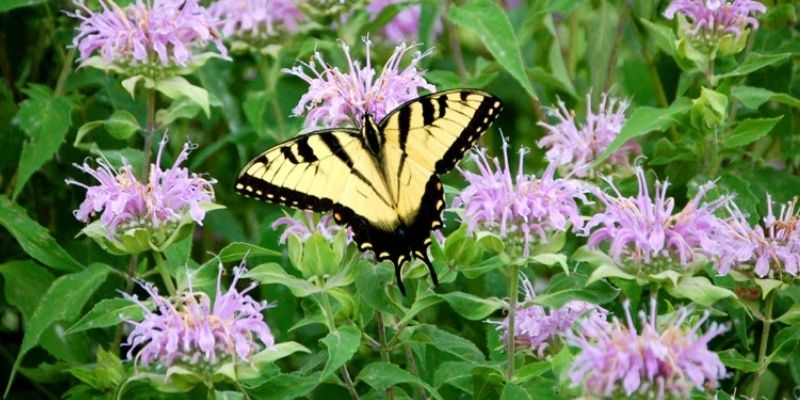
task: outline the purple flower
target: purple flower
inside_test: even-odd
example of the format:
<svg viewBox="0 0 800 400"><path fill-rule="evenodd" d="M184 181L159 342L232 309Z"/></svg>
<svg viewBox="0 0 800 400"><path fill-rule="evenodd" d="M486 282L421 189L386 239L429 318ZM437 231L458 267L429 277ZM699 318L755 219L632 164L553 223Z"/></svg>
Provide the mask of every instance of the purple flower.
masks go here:
<svg viewBox="0 0 800 400"><path fill-rule="evenodd" d="M587 105L586 118L586 123L579 127L574 114L566 109L565 104L559 100L556 108L548 109L548 114L556 118L557 122L553 125L543 122L537 123L548 132L537 144L543 148L547 148L546 156L548 160L560 166L566 166L566 170L581 177L593 174L591 165L606 149L609 145L620 133L626 121L625 112L629 105L628 101L609 97L607 93L603 93L597 112L593 112L591 105L591 95L586 96ZM630 167L629 160L631 154L635 155L640 153L640 149L637 143L631 140L611 154L608 160L608 164L626 167Z"/></svg>
<svg viewBox="0 0 800 400"><path fill-rule="evenodd" d="M220 20L221 31L224 37L263 38L274 36L282 32L295 32L301 22L305 20L305 16L293 0L219 0L208 7L211 14Z"/></svg>
<svg viewBox="0 0 800 400"><path fill-rule="evenodd" d="M537 236L543 242L547 242L547 234L556 231L566 231L571 225L576 228L581 228L584 222L577 201L587 204L588 200L585 195L588 189L583 182L570 179L554 179L555 164L550 164L541 178L524 174L522 169L525 151L520 149L519 169L515 175L510 169L508 157L508 145L504 141L503 150L503 164L496 158L489 160L484 151L471 155L478 167L478 174L458 168L469 184L455 199L454 207L463 209L462 219L466 222L470 235L476 228L495 231L505 239L520 239L522 256L528 256L531 245Z"/></svg>
<svg viewBox="0 0 800 400"><path fill-rule="evenodd" d="M161 143L155 164L150 165L149 183L140 183L133 173L132 167L125 162L118 172L103 159L97 160L99 166L95 170L86 163L74 166L95 178L99 184L95 186L89 186L68 178L65 183L81 186L87 190L86 197L75 212L76 219L87 223L98 213L110 237L114 235L119 227L126 229L141 227L160 229L170 223L178 223L187 214L200 225L206 214L202 204L214 201L213 184L217 183L214 179L208 180L179 166L188 158L191 145L185 144L171 169L161 170L160 161L166 142L166 137Z"/></svg>
<svg viewBox="0 0 800 400"><path fill-rule="evenodd" d="M638 195L634 197L626 197L620 194L617 188L609 182L616 196L598 192L598 196L605 205L605 210L593 216L584 227L584 234L592 231L588 239L589 249L597 249L603 241L609 243L609 255L616 260L631 263L636 267L657 262L669 263L676 260L685 267L705 258L711 260L718 255L715 239L725 223L713 213L729 201L731 197L723 197L713 202L701 204L702 197L715 186L712 182L704 185L682 210L674 214L674 199L667 197L668 182L655 182L655 197L651 198L643 170L637 166L636 171L639 187Z"/></svg>
<svg viewBox="0 0 800 400"><path fill-rule="evenodd" d="M298 218L287 216L279 218L272 224L272 229L277 229L283 226L285 229L281 235L279 240L281 244L285 243L289 236L294 235L303 242L317 232L330 241L343 227L335 223L331 214L327 214L320 217L315 222L315 213L308 211L303 211ZM351 241L352 235L351 231L348 227L345 234L347 242Z"/></svg>
<svg viewBox="0 0 800 400"><path fill-rule="evenodd" d="M682 14L693 24L688 33L694 37L701 33L715 35L734 34L738 39L748 26L755 30L759 25L757 19L750 15L766 13L766 7L758 1L746 0L673 0L663 14L667 19L673 19L676 13Z"/></svg>
<svg viewBox="0 0 800 400"><path fill-rule="evenodd" d="M73 0L79 9L68 15L81 20L72 45L80 51L80 61L86 62L95 51L99 52L105 62L133 66L154 66L158 61L163 67L176 66L185 66L193 60L193 51L202 49L212 41L223 56L227 56L227 49L219 38L215 28L217 22L197 0L158 0L146 1L140 0L123 8L110 0L99 0L102 10L98 12L93 11L86 6L84 0Z"/></svg>
<svg viewBox="0 0 800 400"><path fill-rule="evenodd" d="M190 274L188 290L180 294L175 302L159 295L155 286L145 282L140 282L157 307L154 313L135 296L122 295L139 306L146 312L142 322L128 321L133 327L126 344L129 348L128 359L138 349L137 359L145 366L155 363L160 366L167 367L178 362L193 365L200 363L213 364L231 359L245 361L263 346L270 347L274 345L274 338L261 313L267 306L266 302L257 302L248 293L258 285L254 283L244 290L238 291L235 286L238 281L247 270L243 265L235 268L233 280L228 290L223 295L221 283L222 269L221 264L213 305L207 293L193 291Z"/></svg>
<svg viewBox="0 0 800 400"><path fill-rule="evenodd" d="M313 60L283 71L299 77L309 84L309 91L302 96L298 104L293 111L294 116L306 115L305 126L310 127L321 125L333 127L348 123L353 126L360 126L366 113L379 120L403 102L419 97L419 89L434 91L435 87L425 81L418 67L421 60L431 52L416 52L409 65L404 69L400 70L400 63L404 55L415 46L408 46L402 43L396 48L378 76L371 63L370 52L370 40L365 38L366 60L364 67L357 61L352 60L348 46L342 43L342 47L348 64L348 72L344 73L338 68L327 64L320 53L316 52Z"/></svg>
<svg viewBox="0 0 800 400"><path fill-rule="evenodd" d="M718 381L726 376L724 367L718 355L708 349L708 343L716 336L726 331L727 327L712 322L705 334L701 334L700 327L708 318L708 311L690 330L682 327L690 315L686 308L679 309L676 320L660 328L656 323L656 309L654 298L651 304L649 320L644 312L640 313L642 329L638 332L632 321L629 302L625 301L626 324L621 323L617 318L604 327L588 325L592 322L588 320L578 322L586 328L567 335L567 343L580 349L568 373L573 387L581 387L584 394L600 397L629 397L636 394L644 398L664 399L669 398L689 398L692 388L703 389L718 387Z"/></svg>
<svg viewBox="0 0 800 400"><path fill-rule="evenodd" d="M525 296L523 305L517 308L515 322L515 342L519 345L529 348L535 351L538 357L543 357L546 351L556 345L562 336L572 330L575 321L580 318L584 318L592 320L589 324L601 326L606 325L607 310L593 304L580 301L571 301L559 308L553 309L548 313L544 306L532 304L525 307L524 303L528 303L536 297L533 287L527 278L522 274L521 281ZM507 341L508 333L508 317L498 324L498 329L504 332L503 335L504 341Z"/></svg>
<svg viewBox="0 0 800 400"><path fill-rule="evenodd" d="M759 277L776 277L783 273L796 276L800 267L800 209L796 209L798 199L796 198L780 206L780 212L775 217L773 202L771 196L767 195L767 215L762 219L762 224L751 227L747 221L746 216L732 203L728 205L728 210L731 215L727 222L728 229L720 242L726 251L718 268L718 272L723 275L728 273L732 267L749 262L754 262L755 266L754 272Z"/></svg>
<svg viewBox="0 0 800 400"><path fill-rule="evenodd" d="M379 30L388 40L393 42L410 41L416 41L418 38L420 20L423 7L419 4L406 7L397 13L392 20ZM370 13L373 20L387 7L396 4L402 4L403 2L399 0L371 0L365 9ZM441 30L441 22L437 20L433 30L438 34Z"/></svg>

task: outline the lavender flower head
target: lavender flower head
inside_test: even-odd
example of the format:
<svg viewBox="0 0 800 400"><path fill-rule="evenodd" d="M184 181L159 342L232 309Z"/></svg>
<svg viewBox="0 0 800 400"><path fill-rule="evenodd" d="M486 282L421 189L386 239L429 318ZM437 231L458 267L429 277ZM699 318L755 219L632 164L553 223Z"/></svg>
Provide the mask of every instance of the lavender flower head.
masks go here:
<svg viewBox="0 0 800 400"><path fill-rule="evenodd" d="M718 387L718 381L726 376L725 369L718 355L708 349L708 343L716 336L727 331L727 327L712 322L704 335L700 331L700 327L708 318L708 312L689 330L682 327L690 315L686 308L680 309L675 321L659 329L656 323L655 298L651 303L649 320L644 311L640 313L642 329L639 333L633 323L629 302L625 301L626 324L622 323L616 318L606 326L591 325L591 320L579 321L583 328L567 335L566 342L580 350L568 373L573 387L580 387L585 395L598 398L631 396L635 394L648 399L688 399L693 388L703 389Z"/></svg>
<svg viewBox="0 0 800 400"><path fill-rule="evenodd" d="M256 39L264 39L275 36L283 32L295 32L298 28L299 24L305 20L305 16L293 0L218 0L209 7L210 13L220 21L222 35L227 38Z"/></svg>
<svg viewBox="0 0 800 400"><path fill-rule="evenodd" d="M100 218L109 236L114 236L119 228L124 230L142 227L157 230L180 222L187 215L201 226L205 215L204 204L214 201L213 185L217 181L205 179L180 165L187 160L191 147L187 142L170 169L162 170L160 166L162 154L167 141L166 137L161 143L155 164L151 164L148 183L142 183L137 180L132 168L127 162L117 171L106 161L101 159L97 161L99 165L95 170L86 163L82 165L74 164L77 168L95 178L99 183L93 187L67 178L66 183L82 187L87 190L86 197L74 214L79 221L88 222L100 212Z"/></svg>
<svg viewBox="0 0 800 400"><path fill-rule="evenodd" d="M751 262L755 265L754 271L755 275L761 278L767 277L774 278L784 273L793 276L797 276L800 266L800 209L796 209L798 200L795 198L780 206L780 211L776 217L774 213L774 206L771 196L767 195L767 215L762 219L762 224L751 227L747 221L746 217L733 202L727 206L731 216L727 222L728 228L727 235L720 242L728 249L718 268L718 272L723 275L728 273L732 267Z"/></svg>
<svg viewBox="0 0 800 400"><path fill-rule="evenodd" d="M752 15L765 13L767 9L763 4L757 1L748 0L673 0L663 14L668 19L673 19L676 14L681 14L691 22L688 33L692 36L702 35L709 37L720 36L726 34L732 34L738 39L748 27L755 29L759 27L758 20Z"/></svg>
<svg viewBox="0 0 800 400"><path fill-rule="evenodd" d="M520 275L525 298L522 306L517 309L515 323L515 343L535 351L538 357L543 357L547 351L555 346L563 335L572 330L575 321L581 318L589 319L591 326L602 326L607 325L607 310L593 304L574 300L569 302L557 309L550 309L549 314L544 307L539 305L524 305L535 299L535 293L532 285L525 275ZM508 317L498 324L498 330L503 331L503 339L507 342L508 332Z"/></svg>
<svg viewBox="0 0 800 400"><path fill-rule="evenodd" d="M595 251L604 241L609 243L608 253L612 258L637 271L642 267L651 268L658 272L671 266L676 259L682 267L686 267L702 260L712 260L719 255L719 246L714 242L717 235L723 228L724 222L714 215L715 211L730 201L730 197L723 197L711 203L700 204L706 193L714 187L713 183L705 184L681 211L673 214L675 200L667 195L668 182L655 182L655 197L651 199L644 173L641 167L635 167L640 192L634 197L624 197L610 181L615 197L601 192L597 195L605 206L605 210L593 216L584 227L584 233L588 234L588 247Z"/></svg>
<svg viewBox="0 0 800 400"><path fill-rule="evenodd" d="M587 205L588 200L585 195L587 188L582 182L570 179L554 179L555 164L550 164L540 179L523 173L525 151L521 148L519 158L519 168L515 175L510 169L508 155L508 144L504 142L503 149L503 164L496 158L490 160L483 151L471 155L478 167L478 174L458 168L469 184L454 201L454 207L463 209L462 219L467 223L467 229L470 234L478 228L498 232L511 246L515 244L513 239L518 238L521 245L521 255L527 256L534 241L538 237L541 242L547 242L547 234L556 231L565 231L570 227L581 228L584 222L580 212L577 200Z"/></svg>
<svg viewBox="0 0 800 400"><path fill-rule="evenodd" d="M365 115L369 114L378 121L390 111L404 102L419 97L419 89L435 91L435 87L426 81L418 67L421 60L431 52L416 52L408 66L401 70L400 64L405 54L415 47L402 43L397 46L378 76L371 63L370 50L371 40L364 38L367 53L365 66L351 59L349 47L342 42L342 48L348 62L348 72L344 73L338 68L327 64L320 53L316 52L315 57L310 61L283 71L301 78L309 84L309 91L302 96L298 104L293 111L294 116L306 115L305 124L307 128L321 125L333 127L343 125L360 126Z"/></svg>
<svg viewBox="0 0 800 400"><path fill-rule="evenodd" d="M418 37L420 20L422 12L422 7L419 3L405 8L398 12L391 21L381 28L380 33L392 42L411 41L416 41ZM385 9L394 4L399 4L403 2L397 0L371 0L366 8L373 20ZM433 29L437 33L441 31L441 23L437 21Z"/></svg>
<svg viewBox="0 0 800 400"><path fill-rule="evenodd" d="M281 227L286 227L279 239L280 244L285 243L289 236L295 236L299 239L304 242L316 232L320 233L324 237L330 242L343 227L335 223L331 214L325 214L315 221L315 213L308 211L303 211L297 218L286 216L277 219L272 223L272 228L277 230ZM352 238L352 233L349 227L345 233L348 243Z"/></svg>
<svg viewBox="0 0 800 400"><path fill-rule="evenodd" d="M537 123L548 132L537 144L543 148L547 148L546 156L548 160L562 167L567 171L581 177L592 175L594 171L591 167L591 163L597 159L620 133L626 121L625 112L629 105L628 101L610 97L605 92L595 113L591 108L591 95L586 96L587 105L586 122L583 126L578 126L574 113L567 110L564 103L559 100L556 108L548 109L548 114L556 118L557 122L553 125L543 122ZM629 157L640 153L640 149L637 143L631 140L611 154L608 159L607 164L626 168L630 168Z"/></svg>
<svg viewBox="0 0 800 400"><path fill-rule="evenodd" d="M221 281L222 269L220 264L216 293L213 303L207 293L193 291L190 275L188 291L179 294L176 302L159 295L156 287L148 283L140 283L156 305L156 310L152 311L134 296L123 294L125 298L140 306L145 312L143 321L126 321L134 327L125 344L130 347L127 355L130 360L134 352L138 350L136 358L144 366L155 364L162 367L168 367L177 363L192 365L202 364L211 365L230 360L246 360L263 346L270 347L274 345L274 338L261 313L268 305L264 302L257 302L248 293L258 285L254 283L240 292L236 288L236 283L247 270L243 265L235 268L233 280L227 291L223 294Z"/></svg>
<svg viewBox="0 0 800 400"><path fill-rule="evenodd" d="M99 52L104 62L124 67L185 67L194 60L193 51L205 48L209 42L214 43L217 50L224 58L227 54L227 49L219 38L215 27L217 22L197 0L139 0L123 8L119 6L111 0L98 0L103 10L96 12L87 7L84 0L74 0L78 10L68 15L81 20L72 46L79 50L81 63L88 61L94 52Z"/></svg>

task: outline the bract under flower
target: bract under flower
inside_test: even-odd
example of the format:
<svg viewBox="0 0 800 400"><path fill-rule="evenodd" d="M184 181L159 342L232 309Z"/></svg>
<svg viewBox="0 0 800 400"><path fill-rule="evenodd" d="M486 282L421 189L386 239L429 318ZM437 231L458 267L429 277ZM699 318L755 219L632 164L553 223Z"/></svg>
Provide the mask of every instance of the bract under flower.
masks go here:
<svg viewBox="0 0 800 400"><path fill-rule="evenodd" d="M320 125L331 127L346 125L359 127L362 123L365 115L370 114L377 121L399 105L420 95L419 89L434 91L436 87L426 82L418 68L421 60L431 52L416 52L408 66L401 70L400 64L405 54L415 47L403 43L397 46L378 76L371 62L369 39L364 39L367 54L364 66L351 58L349 47L342 42L342 48L348 63L348 72L344 73L338 68L327 64L320 53L316 52L314 58L308 62L283 71L301 78L309 84L309 91L302 96L298 104L293 111L294 116L306 115L305 127L315 127Z"/></svg>

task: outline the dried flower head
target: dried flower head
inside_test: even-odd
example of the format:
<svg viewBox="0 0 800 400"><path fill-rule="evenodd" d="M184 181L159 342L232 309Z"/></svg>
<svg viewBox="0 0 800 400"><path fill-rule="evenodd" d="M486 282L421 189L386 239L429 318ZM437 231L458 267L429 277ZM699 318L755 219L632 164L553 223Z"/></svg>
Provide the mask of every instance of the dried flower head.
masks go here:
<svg viewBox="0 0 800 400"><path fill-rule="evenodd" d="M366 62L364 66L351 58L349 47L342 42L342 47L348 63L348 72L344 73L338 68L327 64L320 53L316 52L314 58L308 62L283 71L299 77L309 84L309 91L302 96L298 104L293 111L294 116L306 115L305 123L306 127L325 126L339 126L346 124L353 126L360 126L366 113L379 120L403 102L419 97L419 89L434 91L435 87L425 81L419 68L420 60L431 53L416 52L408 66L401 70L400 64L405 54L415 47L402 43L397 46L376 79L376 71L372 66L370 54L370 40L365 37L366 55Z"/></svg>
<svg viewBox="0 0 800 400"><path fill-rule="evenodd" d="M174 302L158 294L157 288L148 283L140 283L156 305L156 310L152 311L134 296L122 294L145 311L143 321L126 321L134 327L126 343L130 348L128 358L138 349L136 359L146 366L154 363L164 368L177 363L195 365L199 363L212 365L229 360L246 360L263 346L270 347L274 345L274 338L261 313L267 306L266 302L257 302L248 293L258 285L254 283L240 292L236 288L236 283L247 270L243 265L234 268L234 277L227 291L222 293L222 266L220 265L216 292L213 303L206 293L193 291L190 275L188 290L180 294Z"/></svg>
<svg viewBox="0 0 800 400"><path fill-rule="evenodd" d="M673 19L676 13L682 14L692 23L688 33L693 36L717 37L726 34L732 34L738 38L749 27L753 29L758 28L758 21L753 15L766 13L766 8L761 2L750 0L673 0L664 12L664 16L668 19Z"/></svg>
<svg viewBox="0 0 800 400"><path fill-rule="evenodd" d="M674 199L667 196L668 182L655 182L655 197L651 198L644 173L641 167L635 167L639 188L637 197L624 197L613 184L609 182L616 195L598 193L599 198L605 206L605 210L593 216L587 223L583 232L589 234L588 245L592 250L597 249L603 241L609 243L608 255L637 271L641 268L649 268L656 272L671 267L676 261L685 267L702 260L713 260L717 255L718 247L715 243L716 234L722 229L723 221L713 213L729 201L730 197L723 197L712 202L700 204L706 193L714 187L713 183L705 184L682 210L674 214Z"/></svg>
<svg viewBox="0 0 800 400"><path fill-rule="evenodd" d="M519 168L515 175L511 170L508 157L508 144L504 142L503 149L503 164L496 158L490 160L483 151L472 154L472 158L478 167L478 174L458 168L469 184L454 201L454 207L463 209L462 217L467 225L470 234L478 228L497 232L512 246L516 239L521 245L521 255L527 256L531 246L537 236L541 242L547 242L547 234L556 231L565 231L571 227L581 228L584 222L579 209L578 200L585 204L589 202L585 195L588 189L584 183L576 180L554 178L555 164L550 164L540 179L523 173L525 149L519 151Z"/></svg>
<svg viewBox="0 0 800 400"><path fill-rule="evenodd" d="M543 148L547 148L546 156L548 160L562 167L567 171L581 177L592 175L594 171L591 165L606 149L620 133L626 121L625 112L629 105L628 101L610 97L605 92L595 113L591 108L591 95L586 96L587 107L585 125L579 126L573 112L568 111L564 103L559 100L556 108L548 109L548 114L556 118L557 122L553 125L543 122L537 123L548 132L537 144ZM610 166L630 167L629 159L631 155L636 155L641 152L637 142L630 140L610 155L606 162Z"/></svg>
<svg viewBox="0 0 800 400"><path fill-rule="evenodd" d="M751 227L746 217L736 205L732 203L727 207L731 216L727 222L727 229L722 238L718 241L725 250L717 271L723 275L728 273L732 267L751 262L755 264L754 273L759 277L779 277L784 273L795 277L800 269L800 209L796 209L798 201L797 197L780 206L780 211L776 217L774 213L774 206L771 196L767 195L767 214L763 219L761 224Z"/></svg>
<svg viewBox="0 0 800 400"><path fill-rule="evenodd" d="M272 228L277 230L281 227L286 227L278 240L281 244L285 243L289 236L295 236L299 239L304 242L316 232L320 233L324 237L328 240L332 240L337 233L344 228L340 225L336 224L333 219L332 214L326 214L321 216L317 219L315 213L310 211L302 211L297 218L286 216L277 219L272 223ZM346 233L346 240L350 241L352 237L351 229L348 227Z"/></svg>
<svg viewBox="0 0 800 400"><path fill-rule="evenodd" d="M78 9L69 16L81 19L72 45L80 51L80 61L86 61L98 50L105 63L123 66L156 68L177 66L184 67L193 61L193 53L206 47L209 42L213 43L219 53L226 57L228 51L219 38L215 27L218 23L197 0L139 0L123 8L119 6L111 0L99 0L102 10L98 12L93 11L87 7L84 0L73 0Z"/></svg>
<svg viewBox="0 0 800 400"><path fill-rule="evenodd" d="M293 0L218 0L209 7L211 14L220 20L221 31L224 38L233 38L249 40L261 40L278 35L283 32L295 32L298 28L299 24L305 20L304 14Z"/></svg>
<svg viewBox="0 0 800 400"><path fill-rule="evenodd" d="M157 230L163 228L172 223L178 223L186 214L200 225L205 216L204 203L214 202L213 184L217 182L212 179L208 180L194 173L190 173L187 168L181 168L181 164L187 160L191 147L188 143L184 145L172 167L163 171L160 166L162 154L167 141L166 136L161 143L155 164L151 164L148 183L142 183L138 181L131 166L126 163L117 171L106 161L101 159L97 160L99 166L95 170L86 163L82 165L74 164L77 168L95 178L100 183L94 187L67 178L66 183L82 187L87 190L86 197L75 212L76 219L87 223L98 213L109 235L112 236L120 229L124 230L141 227Z"/></svg>
<svg viewBox="0 0 800 400"><path fill-rule="evenodd" d="M617 398L635 396L652 399L688 399L693 388L704 389L718 387L718 381L726 376L724 367L718 355L708 349L708 342L728 329L712 322L704 335L700 331L700 327L708 318L708 311L690 330L683 327L690 313L686 308L680 309L675 320L659 329L656 323L655 298L651 303L649 321L644 312L640 312L641 333L634 327L628 300L624 305L627 323L622 323L616 318L605 327L589 326L590 321L579 321L580 325L587 325L587 329L580 329L568 335L565 341L580 350L569 371L568 375L573 387L580 387L585 396L591 398Z"/></svg>
<svg viewBox="0 0 800 400"><path fill-rule="evenodd" d="M517 345L533 350L538 357L542 357L553 348L557 348L560 344L561 337L573 329L574 322L580 318L590 319L589 324L603 326L607 324L607 310L593 304L575 300L569 302L558 308L550 309L549 313L544 306L529 303L536 297L532 284L525 276L521 274L521 281L525 297L521 306L517 308L514 334ZM504 342L508 337L508 317L498 324L498 329L503 332Z"/></svg>

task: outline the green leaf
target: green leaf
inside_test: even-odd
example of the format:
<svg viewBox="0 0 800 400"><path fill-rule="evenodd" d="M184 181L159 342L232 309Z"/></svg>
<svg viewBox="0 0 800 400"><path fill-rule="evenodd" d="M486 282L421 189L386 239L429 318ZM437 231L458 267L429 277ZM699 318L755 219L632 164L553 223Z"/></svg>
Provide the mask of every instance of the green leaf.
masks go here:
<svg viewBox="0 0 800 400"><path fill-rule="evenodd" d="M310 353L310 350L304 346L294 341L289 341L276 344L257 353L251 356L249 362L240 364L236 371L236 376L240 379L256 379L263 375L263 371L265 371L269 364L298 352Z"/></svg>
<svg viewBox="0 0 800 400"><path fill-rule="evenodd" d="M520 84L531 97L538 99L536 92L527 77L518 41L513 27L506 14L504 9L494 2L487 0L474 0L460 7L451 6L448 15L448 19L460 26L476 33L488 50L494 57Z"/></svg>
<svg viewBox="0 0 800 400"><path fill-rule="evenodd" d="M633 275L629 274L621 269L615 264L602 264L593 271L588 280L586 284L590 284L605 278L619 278L627 280L634 280L637 278Z"/></svg>
<svg viewBox="0 0 800 400"><path fill-rule="evenodd" d="M30 318L41 298L41 294L45 292L54 279L53 277L47 270L31 260L26 260L22 261L10 261L0 265L0 275L2 275L4 280L4 288L3 292L8 303L17 308L21 313L26 321Z"/></svg>
<svg viewBox="0 0 800 400"><path fill-rule="evenodd" d="M304 276L322 276L336 273L340 261L327 239L318 232L315 232L305 243L303 247L303 252L300 265L297 266Z"/></svg>
<svg viewBox="0 0 800 400"><path fill-rule="evenodd" d="M576 274L568 276L562 273L553 277L546 293L536 296L533 300L534 303L556 308L560 308L569 301L578 300L600 305L610 302L618 296L620 290L603 281L594 282L590 285L585 285L588 277Z"/></svg>
<svg viewBox="0 0 800 400"><path fill-rule="evenodd" d="M115 326L125 320L133 320L138 321L143 319L144 315L144 310L138 305L129 300L120 298L113 299L105 299L99 302L85 315L68 329L65 333L70 334L90 329L101 328L111 326ZM145 302L149 309L153 309L155 305L151 302Z"/></svg>
<svg viewBox="0 0 800 400"><path fill-rule="evenodd" d="M288 274L279 264L273 263L267 263L258 266L245 274L245 278L257 280L263 284L279 284L288 288L295 297L305 297L320 291L320 289L306 280L300 279Z"/></svg>
<svg viewBox="0 0 800 400"><path fill-rule="evenodd" d="M693 277L682 277L676 286L667 286L667 290L673 297L691 299L695 303L707 307L712 305L718 301L725 298L735 298L735 293L727 289L715 285L705 277L697 276Z"/></svg>
<svg viewBox="0 0 800 400"><path fill-rule="evenodd" d="M747 373L749 373L757 371L759 367L759 363L751 360L740 354L734 348L719 352L718 354L722 363L727 367L732 368Z"/></svg>
<svg viewBox="0 0 800 400"><path fill-rule="evenodd" d="M22 91L30 97L21 103L18 114L20 126L27 136L27 141L24 142L20 158L18 176L12 198L16 199L30 177L53 157L63 141L72 123L71 117L73 102L65 97L55 97L48 87L38 85L34 85Z"/></svg>
<svg viewBox="0 0 800 400"><path fill-rule="evenodd" d="M602 154L598 158L594 163L599 163L603 161L611 154L630 140L653 131L663 131L670 127L677 116L687 112L691 108L692 104L691 100L681 97L672 102L674 103L666 108L642 107L637 108L631 115L623 127L619 135L613 140Z"/></svg>
<svg viewBox="0 0 800 400"><path fill-rule="evenodd" d="M533 400L530 394L518 385L512 382L507 382L504 387L500 399L503 400Z"/></svg>
<svg viewBox="0 0 800 400"><path fill-rule="evenodd" d="M650 34L656 47L663 51L668 55L674 57L677 50L676 44L677 40L673 30L670 27L654 23L644 18L639 18L640 21Z"/></svg>
<svg viewBox="0 0 800 400"><path fill-rule="evenodd" d="M0 12L6 12L18 8L33 6L47 2L49 0L5 0L0 3Z"/></svg>
<svg viewBox="0 0 800 400"><path fill-rule="evenodd" d="M450 292L438 296L449 304L452 309L465 318L475 321L484 319L498 309L502 307L503 303L498 298L483 298L466 293L460 292Z"/></svg>
<svg viewBox="0 0 800 400"><path fill-rule="evenodd" d="M324 380L351 359L358 349L361 338L361 332L357 327L350 325L346 325L338 328L337 332L332 332L320 341L328 348L328 359L319 380Z"/></svg>
<svg viewBox="0 0 800 400"><path fill-rule="evenodd" d="M124 110L116 110L110 118L104 121L104 127L112 137L122 140L126 140L139 130L141 129L137 120L132 114Z"/></svg>
<svg viewBox="0 0 800 400"><path fill-rule="evenodd" d="M110 271L110 267L102 264L94 264L80 272L64 275L55 280L44 294L28 322L19 353L14 364L6 389L5 396L7 396L12 385L14 376L26 353L39 343L40 338L47 328L59 321L72 321L80 315L81 310L97 288L105 281L107 275Z"/></svg>
<svg viewBox="0 0 800 400"><path fill-rule="evenodd" d="M195 102L186 97L181 97L172 102L172 104L166 109L157 110L155 118L156 123L161 126L166 126L179 119L190 119L195 117L202 108Z"/></svg>
<svg viewBox="0 0 800 400"><path fill-rule="evenodd" d="M82 143L83 138L89 133L95 129L100 128L98 127L103 126L104 122L103 120L97 120L84 123L78 130L74 141L72 146L79 148L86 148L87 146Z"/></svg>
<svg viewBox="0 0 800 400"><path fill-rule="evenodd" d="M777 319L777 321L788 325L792 325L800 323L800 304L795 303L783 314Z"/></svg>
<svg viewBox="0 0 800 400"><path fill-rule="evenodd" d="M751 52L743 62L733 70L727 73L716 76L719 79L746 75L765 67L782 62L790 58L792 53L767 54L763 54L755 52Z"/></svg>
<svg viewBox="0 0 800 400"><path fill-rule="evenodd" d="M6 196L0 195L0 225L6 228L17 241L24 251L33 258L52 269L70 272L78 271L84 268L80 263L73 258L52 238L47 230L35 221L29 218L24 209L12 202Z"/></svg>
<svg viewBox="0 0 800 400"><path fill-rule="evenodd" d="M393 278L393 272L391 267L386 264L382 263L376 265L364 260L360 260L355 266L356 273L355 280L356 291L359 297L366 303L376 310L395 314L399 314L397 308L390 302L385 290L386 286Z"/></svg>
<svg viewBox="0 0 800 400"><path fill-rule="evenodd" d="M155 81L154 88L168 97L175 100L184 96L198 105L204 112L206 116L210 116L210 103L208 91L201 87L192 84L184 78L180 76L173 76Z"/></svg>
<svg viewBox="0 0 800 400"><path fill-rule="evenodd" d="M414 342L429 344L441 351L448 353L468 362L479 363L485 361L485 356L475 344L466 339L438 328L434 325L422 324L408 328L403 332L401 337Z"/></svg>
<svg viewBox="0 0 800 400"><path fill-rule="evenodd" d="M756 109L768 101L772 100L796 108L800 108L800 100L785 93L778 93L762 88L747 86L732 86L730 95L738 99L747 107L752 109Z"/></svg>
<svg viewBox="0 0 800 400"><path fill-rule="evenodd" d="M301 376L297 374L286 374L283 373L270 377L257 387L248 389L252 399L271 400L289 400L304 396L311 392L319 383L318 376L313 375L307 376Z"/></svg>
<svg viewBox="0 0 800 400"><path fill-rule="evenodd" d="M781 288L785 285L781 280L773 279L765 278L767 279L757 278L753 278L753 282L761 289L762 293L762 299L766 299L767 295L774 290Z"/></svg>
<svg viewBox="0 0 800 400"><path fill-rule="evenodd" d="M226 263L243 260L248 257L275 256L279 256L282 254L276 251L251 244L243 242L233 242L224 247L219 253L219 257L221 261Z"/></svg>
<svg viewBox="0 0 800 400"><path fill-rule="evenodd" d="M402 369L396 365L388 362L375 362L366 366L361 370L356 379L357 382L363 382L377 391L384 391L388 388L404 383L408 383L425 388L429 392L434 399L443 399L432 387L407 371Z"/></svg>
<svg viewBox="0 0 800 400"><path fill-rule="evenodd" d="M542 375L551 369L551 363L545 360L544 361L540 361L529 363L524 366L517 371L516 377L519 381L523 382L527 381L531 379Z"/></svg>
<svg viewBox="0 0 800 400"><path fill-rule="evenodd" d="M471 395L472 393L472 370L475 364L463 361L445 361L438 366L434 374L434 385L437 389L445 385L451 385Z"/></svg>
<svg viewBox="0 0 800 400"><path fill-rule="evenodd" d="M769 133L782 118L782 116L773 118L747 119L739 122L730 134L723 139L723 146L727 148L741 147L747 145L760 139Z"/></svg>

